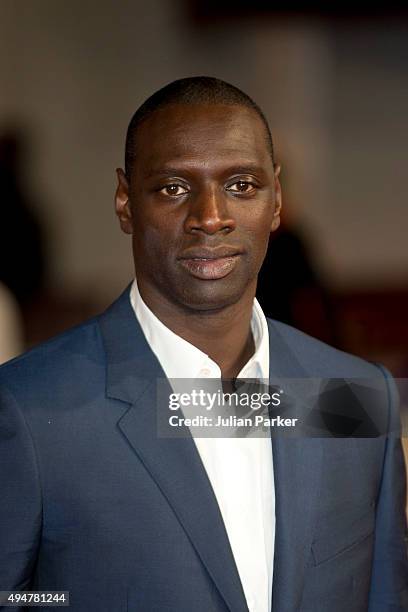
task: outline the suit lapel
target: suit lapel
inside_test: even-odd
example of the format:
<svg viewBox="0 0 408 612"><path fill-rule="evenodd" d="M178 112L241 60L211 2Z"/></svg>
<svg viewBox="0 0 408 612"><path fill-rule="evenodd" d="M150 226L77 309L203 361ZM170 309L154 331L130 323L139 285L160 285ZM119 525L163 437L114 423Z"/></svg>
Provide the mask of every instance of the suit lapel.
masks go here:
<svg viewBox="0 0 408 612"><path fill-rule="evenodd" d="M275 511L276 519L272 606L272 612L293 612L300 608L306 570L313 534L313 523L318 501L318 493L322 470L322 442L316 438L293 438L275 437L272 441L273 462L275 489ZM280 335L273 323L269 320L270 352L270 380L277 378L303 378L309 376Z"/></svg>
<svg viewBox="0 0 408 612"><path fill-rule="evenodd" d="M313 533L313 521L322 466L322 446L317 439L296 438L276 438L272 441L275 487L276 521L274 564L272 604L272 612L291 612L300 609L306 569Z"/></svg>
<svg viewBox="0 0 408 612"><path fill-rule="evenodd" d="M159 438L157 434L157 380L166 378L163 371L147 343L131 307L128 288L122 295L99 319L107 361L107 396L130 404L129 408L117 424L132 449L156 483L181 524L231 612L248 612L242 587L218 505L195 444L188 430L181 432L187 436L175 439Z"/></svg>

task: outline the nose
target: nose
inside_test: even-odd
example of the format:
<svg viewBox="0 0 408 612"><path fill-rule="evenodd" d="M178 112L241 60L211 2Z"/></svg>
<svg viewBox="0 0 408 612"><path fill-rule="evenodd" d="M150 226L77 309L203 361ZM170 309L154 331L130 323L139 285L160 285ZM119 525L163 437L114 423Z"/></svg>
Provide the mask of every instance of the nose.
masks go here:
<svg viewBox="0 0 408 612"><path fill-rule="evenodd" d="M195 197L190 199L188 214L185 220L184 228L187 233L196 233L201 232L210 235L220 232L227 234L234 230L236 226L236 221L230 213L226 201L226 195L214 186L201 190Z"/></svg>

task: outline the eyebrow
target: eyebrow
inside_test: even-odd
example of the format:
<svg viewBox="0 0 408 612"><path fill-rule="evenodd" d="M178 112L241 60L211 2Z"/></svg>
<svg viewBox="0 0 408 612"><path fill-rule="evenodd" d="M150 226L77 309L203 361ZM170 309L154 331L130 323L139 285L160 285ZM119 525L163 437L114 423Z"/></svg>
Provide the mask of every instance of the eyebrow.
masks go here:
<svg viewBox="0 0 408 612"><path fill-rule="evenodd" d="M149 173L145 175L145 178L160 177L173 176L181 174L191 174L195 172L187 165L176 166L164 164L163 166L152 169ZM244 162L236 165L232 165L220 169L220 174L265 174L265 170L262 166L250 162L246 163Z"/></svg>

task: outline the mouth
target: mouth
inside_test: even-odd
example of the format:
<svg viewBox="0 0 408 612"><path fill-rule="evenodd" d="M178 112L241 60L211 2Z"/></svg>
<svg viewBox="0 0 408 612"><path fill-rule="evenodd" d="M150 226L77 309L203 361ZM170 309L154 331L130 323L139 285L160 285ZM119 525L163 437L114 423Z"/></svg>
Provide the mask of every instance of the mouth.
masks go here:
<svg viewBox="0 0 408 612"><path fill-rule="evenodd" d="M192 276L202 280L217 280L223 278L229 274L234 268L240 255L237 254L233 256L211 259L200 258L184 259L180 260L182 266L190 272Z"/></svg>
<svg viewBox="0 0 408 612"><path fill-rule="evenodd" d="M235 249L227 247L221 247L212 249L197 248L186 251L180 259L181 264L192 276L201 280L216 280L224 278L234 270L242 253Z"/></svg>

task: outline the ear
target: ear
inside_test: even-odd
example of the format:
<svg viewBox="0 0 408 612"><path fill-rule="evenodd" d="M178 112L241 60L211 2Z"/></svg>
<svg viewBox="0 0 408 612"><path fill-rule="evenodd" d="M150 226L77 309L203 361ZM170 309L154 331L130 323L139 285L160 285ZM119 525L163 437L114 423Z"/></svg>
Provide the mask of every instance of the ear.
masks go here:
<svg viewBox="0 0 408 612"><path fill-rule="evenodd" d="M128 181L124 172L122 169L118 168L116 171L118 182L118 184L115 195L115 211L119 220L122 231L128 234L133 234L133 222L129 197L129 186Z"/></svg>
<svg viewBox="0 0 408 612"><path fill-rule="evenodd" d="M280 224L280 216L282 205L282 198L281 187L279 177L281 170L281 166L277 163L274 168L274 179L275 201L275 208L272 222L271 227L271 232L277 230Z"/></svg>

